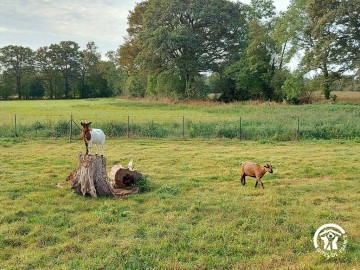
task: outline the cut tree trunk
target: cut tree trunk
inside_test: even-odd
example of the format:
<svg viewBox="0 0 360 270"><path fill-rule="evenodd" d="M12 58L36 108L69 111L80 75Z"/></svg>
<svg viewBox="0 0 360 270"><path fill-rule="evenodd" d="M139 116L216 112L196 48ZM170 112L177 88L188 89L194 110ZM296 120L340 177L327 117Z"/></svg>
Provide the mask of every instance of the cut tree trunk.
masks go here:
<svg viewBox="0 0 360 270"><path fill-rule="evenodd" d="M123 188L128 187L135 183L137 181L142 177L142 174L130 168L126 168L121 166L122 165L114 165L111 169L108 175L112 184L114 188L118 189L119 188Z"/></svg>
<svg viewBox="0 0 360 270"><path fill-rule="evenodd" d="M94 155L88 155L80 154L78 160L78 170L74 171L69 175L68 180L72 182L72 189L74 189L76 193L84 195L88 194L93 197L102 196L114 196L113 189L108 179L106 172L106 158L102 156Z"/></svg>

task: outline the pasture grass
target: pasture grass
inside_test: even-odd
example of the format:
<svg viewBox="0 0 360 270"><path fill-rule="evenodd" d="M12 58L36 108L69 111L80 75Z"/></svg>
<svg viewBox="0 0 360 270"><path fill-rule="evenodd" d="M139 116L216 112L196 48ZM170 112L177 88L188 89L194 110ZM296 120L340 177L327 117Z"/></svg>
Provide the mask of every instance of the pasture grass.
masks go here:
<svg viewBox="0 0 360 270"><path fill-rule="evenodd" d="M157 102L109 98L109 99L67 100L15 101L0 102L0 137L7 138L15 136L35 138L42 137L54 137L58 138L68 136L70 115L72 114L75 122L73 132L74 136L79 136L80 132L79 128L81 120L91 121L94 128L102 128L109 137L116 137L161 138L225 138L241 138L250 140L290 141L296 139L299 134L301 139L358 139L360 135L360 126L358 122L360 115L359 105L343 104L320 104L297 106L283 105L271 103L265 103L257 105L250 105L243 103L224 104L205 102L200 104L182 103L176 104ZM16 131L15 128L15 113L16 115Z"/></svg>
<svg viewBox="0 0 360 270"><path fill-rule="evenodd" d="M358 269L360 265L360 212L359 197L360 191L359 142L338 140L326 141L286 142L219 140L203 140L107 139L105 153L108 171L113 163L126 165L132 157L135 162L135 167L146 175L148 186L145 192L122 199L104 198L95 199L77 195L68 188L64 178L76 167L79 152L84 151L84 144L79 140L69 143L64 139L29 140L22 138L0 138L0 253L1 269ZM344 228L349 238L347 248L341 256L328 260L314 250L312 238L317 228L326 223L336 223ZM254 179L247 179L246 187L240 184L238 168L240 161L251 160L261 163L272 162L275 174L266 174L263 180L266 189L254 188ZM56 188L57 183L64 185L64 189Z"/></svg>

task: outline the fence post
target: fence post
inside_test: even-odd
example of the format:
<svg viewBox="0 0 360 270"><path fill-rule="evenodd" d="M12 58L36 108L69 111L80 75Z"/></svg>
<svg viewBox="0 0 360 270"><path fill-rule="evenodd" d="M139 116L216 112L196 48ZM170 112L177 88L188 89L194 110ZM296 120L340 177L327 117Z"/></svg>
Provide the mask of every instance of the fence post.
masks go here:
<svg viewBox="0 0 360 270"><path fill-rule="evenodd" d="M70 144L72 140L72 136L73 128L72 126L73 122L73 116L71 112L70 126L69 141Z"/></svg>
<svg viewBox="0 0 360 270"><path fill-rule="evenodd" d="M242 119L240 116L239 123L239 140L241 140L242 136Z"/></svg>
<svg viewBox="0 0 360 270"><path fill-rule="evenodd" d="M182 120L182 137L184 141L185 138L185 118L183 115Z"/></svg>
<svg viewBox="0 0 360 270"><path fill-rule="evenodd" d="M127 138L131 137L130 136L129 132L130 134L130 117L128 114L127 128Z"/></svg>
<svg viewBox="0 0 360 270"><path fill-rule="evenodd" d="M17 134L17 117L15 112L14 119L14 133L15 137L19 136Z"/></svg>
<svg viewBox="0 0 360 270"><path fill-rule="evenodd" d="M297 140L300 140L300 122L299 117L298 115L297 124Z"/></svg>

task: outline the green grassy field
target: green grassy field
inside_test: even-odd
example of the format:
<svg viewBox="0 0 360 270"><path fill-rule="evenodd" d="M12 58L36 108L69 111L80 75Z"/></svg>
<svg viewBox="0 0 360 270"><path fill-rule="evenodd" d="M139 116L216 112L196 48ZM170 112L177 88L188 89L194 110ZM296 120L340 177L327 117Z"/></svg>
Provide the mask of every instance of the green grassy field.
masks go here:
<svg viewBox="0 0 360 270"><path fill-rule="evenodd" d="M360 157L360 114L359 105L341 104L320 104L300 106L291 106L268 103L259 104L167 103L117 99L90 99L86 100L17 101L0 102L0 254L0 269L359 269L360 247L359 163ZM107 135L105 154L109 171L113 163L126 165L132 157L135 161L135 166L144 173L150 188L146 192L121 199L104 198L94 199L73 194L64 180L77 165L77 155L85 149L76 126L73 143L67 143L68 122L72 113L76 124L85 119L93 122L93 127L101 127ZM345 229L349 239L346 251L337 258L328 259L315 251L312 241L316 229L326 223L336 223ZM249 159L261 163L272 162L275 174L264 176L265 189L254 188L254 179L247 179L247 186L240 186L239 162ZM298 117L300 121L300 141L295 141ZM130 139L126 139L128 116L130 116ZM242 137L246 140L228 139L238 137L242 117ZM17 118L17 137L14 136L14 114ZM182 137L184 116L185 141ZM58 183L66 187L57 189Z"/></svg>
<svg viewBox="0 0 360 270"><path fill-rule="evenodd" d="M356 141L332 140L326 141L277 142L225 140L201 140L107 139L105 154L109 170L112 163L127 164L130 158L134 159L136 168L145 174L150 186L147 192L130 196L124 199L101 198L95 199L74 194L66 185L65 178L76 167L78 153L85 150L83 143L78 139L69 144L66 139L46 139L0 138L0 269L360 269L360 206L359 202L360 144ZM316 229L326 223L336 223L344 228L348 236L348 245L344 253L336 258L328 259L316 252L311 241ZM247 179L247 186L240 185L238 165L243 160L253 160L261 163L272 162L275 174L266 174L263 180L266 189L254 188L254 179ZM67 187L62 189L56 187L57 182Z"/></svg>
<svg viewBox="0 0 360 270"><path fill-rule="evenodd" d="M183 135L187 138L236 138L241 137L248 140L291 141L297 137L299 119L299 130L301 139L360 139L360 126L358 122L360 115L359 105L341 104L321 104L298 106L281 105L272 103L265 103L257 105L251 105L244 103L226 104L206 103L181 103L177 104L118 99L63 100L13 101L0 102L0 137L12 137L15 133L15 119L16 114L16 132L18 136L35 138L42 137L66 137L69 131L69 122L71 113L78 126L81 120L93 121L93 127L102 128L109 137L127 137L128 123L129 119L129 136L139 138L166 138L181 139ZM75 137L79 135L79 128L74 126Z"/></svg>

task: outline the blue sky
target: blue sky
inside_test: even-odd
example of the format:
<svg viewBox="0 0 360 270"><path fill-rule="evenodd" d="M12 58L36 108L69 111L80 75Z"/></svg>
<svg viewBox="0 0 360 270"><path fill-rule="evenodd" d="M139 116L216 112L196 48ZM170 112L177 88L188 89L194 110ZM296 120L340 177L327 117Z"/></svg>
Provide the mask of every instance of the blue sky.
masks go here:
<svg viewBox="0 0 360 270"><path fill-rule="evenodd" d="M62 41L69 40L77 42L82 49L88 41L94 41L97 46L99 51L104 55L108 50L116 50L124 41L124 36L126 36L127 18L129 11L134 9L135 5L142 0L30 0L0 0L0 47L11 45L19 45L31 48L35 50L43 46L47 46ZM277 10L285 10L290 0L274 0ZM244 3L249 3L251 0L243 0Z"/></svg>

